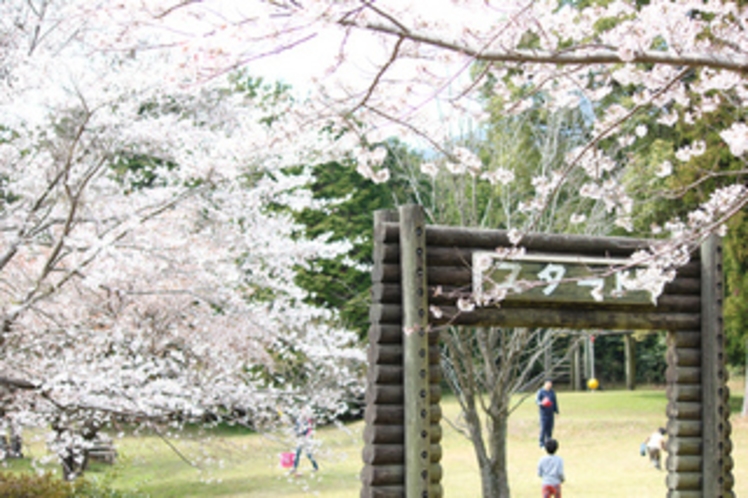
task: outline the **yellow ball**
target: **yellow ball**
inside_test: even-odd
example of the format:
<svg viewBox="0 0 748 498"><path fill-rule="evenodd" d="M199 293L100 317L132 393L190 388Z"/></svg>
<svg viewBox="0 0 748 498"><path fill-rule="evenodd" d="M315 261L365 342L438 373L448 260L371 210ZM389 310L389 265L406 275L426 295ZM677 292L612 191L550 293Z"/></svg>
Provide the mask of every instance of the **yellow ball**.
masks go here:
<svg viewBox="0 0 748 498"><path fill-rule="evenodd" d="M590 390L595 390L599 387L599 383L597 379L596 378L592 378L588 380L587 385Z"/></svg>

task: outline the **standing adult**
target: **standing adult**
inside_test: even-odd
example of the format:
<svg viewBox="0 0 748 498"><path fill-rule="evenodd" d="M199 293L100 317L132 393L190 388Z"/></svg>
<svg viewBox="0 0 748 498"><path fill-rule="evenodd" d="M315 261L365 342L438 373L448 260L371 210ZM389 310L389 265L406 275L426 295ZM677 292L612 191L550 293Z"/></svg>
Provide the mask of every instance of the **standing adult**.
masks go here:
<svg viewBox="0 0 748 498"><path fill-rule="evenodd" d="M542 388L538 390L536 397L536 403L539 407L540 421L540 431L539 444L541 448L545 448L545 443L552 438L552 434L554 426L554 416L559 413L557 397L553 388L552 380L547 379Z"/></svg>

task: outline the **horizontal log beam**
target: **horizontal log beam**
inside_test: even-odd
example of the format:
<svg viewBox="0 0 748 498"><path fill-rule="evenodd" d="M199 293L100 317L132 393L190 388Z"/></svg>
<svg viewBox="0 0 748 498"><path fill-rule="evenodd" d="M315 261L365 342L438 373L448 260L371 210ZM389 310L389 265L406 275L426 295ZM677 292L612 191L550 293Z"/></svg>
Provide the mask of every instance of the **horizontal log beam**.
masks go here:
<svg viewBox="0 0 748 498"><path fill-rule="evenodd" d="M697 348L684 348L668 347L666 355L668 365L671 365L679 367L701 367L701 349Z"/></svg>
<svg viewBox="0 0 748 498"><path fill-rule="evenodd" d="M404 444L404 429L402 425L367 425L364 430L364 442L366 445L371 444Z"/></svg>
<svg viewBox="0 0 748 498"><path fill-rule="evenodd" d="M362 452L363 462L374 465L390 465L395 464L400 465L404 464L404 445L390 444L374 444L365 446ZM440 444L431 444L429 448L429 457L431 463L437 463L441 460L442 454L442 450Z"/></svg>
<svg viewBox="0 0 748 498"><path fill-rule="evenodd" d="M668 489L673 490L683 491L687 490L692 491L700 491L702 486L702 473L687 473L683 472L681 473L669 473L666 479L666 482Z"/></svg>
<svg viewBox="0 0 748 498"><path fill-rule="evenodd" d="M676 472L701 473L702 465L702 456L682 455L669 455L666 460L666 467L669 471Z"/></svg>
<svg viewBox="0 0 748 498"><path fill-rule="evenodd" d="M674 383L682 385L685 384L701 384L701 368L697 367L678 367L671 365L667 367L665 374L667 383Z"/></svg>
<svg viewBox="0 0 748 498"><path fill-rule="evenodd" d="M690 385L668 384L666 388L667 398L670 400L680 402L700 402L702 397L701 385Z"/></svg>
<svg viewBox="0 0 748 498"><path fill-rule="evenodd" d="M701 330L684 330L682 331L677 331L669 333L667 339L669 347L670 346L678 348L692 348L699 349L701 345Z"/></svg>
<svg viewBox="0 0 748 498"><path fill-rule="evenodd" d="M403 405L367 405L365 412L365 419L367 424L376 425L402 425L404 422L404 409ZM441 419L441 409L439 404L434 404L429 406L429 413L425 413L429 420L430 424L434 425L439 423Z"/></svg>
<svg viewBox="0 0 748 498"><path fill-rule="evenodd" d="M649 247L653 241L642 239L619 237L598 237L590 236L536 233L528 233L521 239L520 246L532 251L564 253L607 254L618 256ZM510 247L514 245L510 242L507 230L458 227L439 225L427 225L426 232L426 241L428 246L459 247L471 247L492 250L498 247ZM399 241L399 225L395 222L386 222L375 227L374 240L391 244ZM693 257L699 257L697 252Z"/></svg>
<svg viewBox="0 0 748 498"><path fill-rule="evenodd" d="M400 305L388 304L372 304L370 307L369 314L370 322L377 324L397 325L402 332L402 308Z"/></svg>
<svg viewBox="0 0 748 498"><path fill-rule="evenodd" d="M360 498L404 498L404 486L382 486L372 487L365 484L360 494Z"/></svg>
<svg viewBox="0 0 748 498"><path fill-rule="evenodd" d="M401 385L403 380L403 367L392 365L374 365L369 368L368 377L370 384L393 385ZM431 365L428 372L430 384L436 384L441 382L442 376L441 367L438 365Z"/></svg>
<svg viewBox="0 0 748 498"><path fill-rule="evenodd" d="M702 433L702 425L701 421L678 420L670 419L667 425L667 432L671 437L688 438L701 437Z"/></svg>
<svg viewBox="0 0 748 498"><path fill-rule="evenodd" d="M370 345L387 344L398 344L402 345L402 327L398 324L385 324L376 322L372 322L368 331L368 336Z"/></svg>
<svg viewBox="0 0 748 498"><path fill-rule="evenodd" d="M383 244L378 244L379 248L378 252L375 254L379 257L378 261L385 263L392 263L399 264L400 258L400 247L399 243L385 243Z"/></svg>
<svg viewBox="0 0 748 498"><path fill-rule="evenodd" d="M403 485L404 481L404 465L391 465L387 466L381 465L365 465L361 475L361 478L364 484L374 486Z"/></svg>
<svg viewBox="0 0 748 498"><path fill-rule="evenodd" d="M399 264L384 263L384 264L374 266L371 273L371 277L372 283L380 283L399 284L401 281L401 268Z"/></svg>
<svg viewBox="0 0 748 498"><path fill-rule="evenodd" d="M393 344L402 345L403 339L403 334L402 327L398 324L394 324L378 323L376 322L371 324L369 331L369 340L370 344ZM439 344L439 330L431 330L429 333L429 344L434 345Z"/></svg>
<svg viewBox="0 0 748 498"><path fill-rule="evenodd" d="M395 283L374 282L370 290L371 299L373 303L400 303L402 300L402 289L400 285Z"/></svg>
<svg viewBox="0 0 748 498"><path fill-rule="evenodd" d="M373 465L404 465L404 445L366 445L362 452L362 458L365 463Z"/></svg>
<svg viewBox="0 0 748 498"><path fill-rule="evenodd" d="M382 344L375 347L370 347L367 353L368 360L370 365L379 364L402 365L403 361L403 346L400 344ZM427 351L430 364L440 364L441 351L438 345L429 346Z"/></svg>
<svg viewBox="0 0 748 498"><path fill-rule="evenodd" d="M697 490L681 490L683 491L676 490L672 490L667 493L667 498L704 498L701 490L695 491Z"/></svg>
<svg viewBox="0 0 748 498"><path fill-rule="evenodd" d="M403 371L402 366L384 365L373 365L369 367L368 373L368 377L370 384L395 385L402 385Z"/></svg>
<svg viewBox="0 0 748 498"><path fill-rule="evenodd" d="M635 313L604 310L594 311L569 309L517 308L479 308L469 312L460 312L457 308L443 307L439 309L443 315L439 318L432 316L432 322L439 324L446 324L476 326L535 327L598 328L613 330L668 330L691 329L700 323L700 315L696 313Z"/></svg>
<svg viewBox="0 0 748 498"><path fill-rule="evenodd" d="M378 487L364 488L360 494L361 498L405 498L405 490L404 486L376 486ZM444 494L441 484L435 483L430 483L428 491L428 498L442 498Z"/></svg>
<svg viewBox="0 0 748 498"><path fill-rule="evenodd" d="M367 390L365 398L367 405L371 403L382 405L402 405L404 401L404 387L401 385L372 385ZM439 402L441 398L441 385L435 383L429 385L430 404L434 404Z"/></svg>
<svg viewBox="0 0 748 498"><path fill-rule="evenodd" d="M667 443L667 449L670 454L685 455L702 455L702 439L699 437L685 437L669 436Z"/></svg>
<svg viewBox="0 0 748 498"><path fill-rule="evenodd" d="M366 465L362 471L361 478L365 485L378 486L399 485L404 483L404 465L396 465ZM443 473L442 466L438 463L431 463L429 466L429 475L431 483L440 483Z"/></svg>
<svg viewBox="0 0 748 498"><path fill-rule="evenodd" d="M702 410L702 404L697 402L674 402L672 401L668 403L666 410L667 416L674 419L683 420L701 420Z"/></svg>
<svg viewBox="0 0 748 498"><path fill-rule="evenodd" d="M402 425L367 425L364 430L364 440L365 444L404 444L404 429ZM431 444L437 444L441 441L443 434L441 426L437 423L432 423L429 430Z"/></svg>

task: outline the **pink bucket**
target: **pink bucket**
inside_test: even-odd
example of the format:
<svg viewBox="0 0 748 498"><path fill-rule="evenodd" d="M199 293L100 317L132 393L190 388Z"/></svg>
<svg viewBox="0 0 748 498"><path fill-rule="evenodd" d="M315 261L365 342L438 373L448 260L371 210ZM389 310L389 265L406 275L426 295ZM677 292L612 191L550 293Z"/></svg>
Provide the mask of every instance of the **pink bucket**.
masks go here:
<svg viewBox="0 0 748 498"><path fill-rule="evenodd" d="M281 467L286 468L290 468L294 465L295 454L291 452L284 452L280 454L280 463Z"/></svg>

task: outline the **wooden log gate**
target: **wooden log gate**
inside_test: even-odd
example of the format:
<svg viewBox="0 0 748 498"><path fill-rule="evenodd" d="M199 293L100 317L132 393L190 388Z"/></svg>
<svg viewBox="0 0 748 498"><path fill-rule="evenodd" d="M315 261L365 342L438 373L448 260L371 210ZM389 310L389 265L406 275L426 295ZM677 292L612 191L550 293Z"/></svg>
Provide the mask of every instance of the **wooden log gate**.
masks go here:
<svg viewBox="0 0 748 498"><path fill-rule="evenodd" d="M438 327L447 324L462 326L552 327L576 329L639 330L667 330L667 417L668 449L666 486L668 498L733 498L733 486L729 410L722 316L722 250L719 238L710 237L664 289L655 306L652 302L617 301L564 302L509 295L500 306L481 307L462 313L457 306L457 297L473 293L473 253L511 246L507 231L473 229L426 225L421 207L410 205L395 211L376 211L374 231L375 241L367 384L361 497L370 497L442 498L440 382L441 378ZM641 239L530 234L523 237L521 244L535 261L542 261L545 254L557 258L627 258L635 251L649 246L649 242Z"/></svg>

